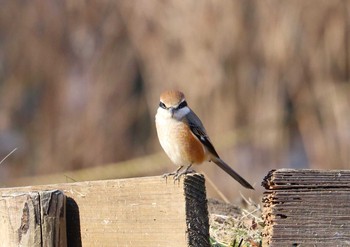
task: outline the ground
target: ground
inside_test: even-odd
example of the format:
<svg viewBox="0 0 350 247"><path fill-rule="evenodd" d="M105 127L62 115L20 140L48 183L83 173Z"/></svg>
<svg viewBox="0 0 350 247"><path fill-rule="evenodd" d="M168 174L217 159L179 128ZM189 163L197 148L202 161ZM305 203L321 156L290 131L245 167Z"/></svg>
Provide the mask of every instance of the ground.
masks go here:
<svg viewBox="0 0 350 247"><path fill-rule="evenodd" d="M216 247L254 247L261 246L261 234L263 226L263 221L261 217L261 209L260 205L244 198L242 198L242 206L237 206L214 199L209 199L208 202L209 219L210 227L210 238L211 246Z"/></svg>

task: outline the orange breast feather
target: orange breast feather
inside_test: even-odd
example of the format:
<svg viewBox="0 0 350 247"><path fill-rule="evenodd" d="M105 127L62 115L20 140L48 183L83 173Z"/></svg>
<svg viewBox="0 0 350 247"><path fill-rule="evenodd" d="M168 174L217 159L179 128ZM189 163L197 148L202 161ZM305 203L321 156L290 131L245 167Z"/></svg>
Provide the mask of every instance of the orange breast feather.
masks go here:
<svg viewBox="0 0 350 247"><path fill-rule="evenodd" d="M196 164L200 164L204 162L206 158L205 150L204 150L203 146L196 136L195 137L192 133L190 129L187 125L183 123L179 127L176 131L177 131L176 135L178 139L178 142L181 143L181 155L191 163Z"/></svg>

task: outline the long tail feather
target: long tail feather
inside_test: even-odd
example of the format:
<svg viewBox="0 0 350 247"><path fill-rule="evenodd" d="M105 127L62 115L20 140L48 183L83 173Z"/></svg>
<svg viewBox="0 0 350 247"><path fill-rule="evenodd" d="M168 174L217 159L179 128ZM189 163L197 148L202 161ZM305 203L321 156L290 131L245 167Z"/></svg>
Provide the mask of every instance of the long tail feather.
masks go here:
<svg viewBox="0 0 350 247"><path fill-rule="evenodd" d="M237 181L243 186L246 188L255 190L254 189L253 186L249 184L246 180L237 173L227 164L224 161L217 157L213 157L212 160L215 164L216 164L233 178Z"/></svg>

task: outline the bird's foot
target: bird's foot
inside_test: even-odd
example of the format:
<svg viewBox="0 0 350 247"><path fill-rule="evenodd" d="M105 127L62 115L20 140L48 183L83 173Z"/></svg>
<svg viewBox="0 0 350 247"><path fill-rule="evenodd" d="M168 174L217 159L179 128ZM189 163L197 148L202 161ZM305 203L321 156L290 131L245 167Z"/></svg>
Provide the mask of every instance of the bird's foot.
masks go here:
<svg viewBox="0 0 350 247"><path fill-rule="evenodd" d="M174 172L169 172L171 173L166 173L161 176L166 179L170 176L174 176L178 173Z"/></svg>
<svg viewBox="0 0 350 247"><path fill-rule="evenodd" d="M177 171L177 174L174 175L174 182L176 181L180 181L181 177L194 172L194 170L190 169L192 165L191 163L186 169L180 172L180 170Z"/></svg>
<svg viewBox="0 0 350 247"><path fill-rule="evenodd" d="M166 184L169 176L173 176L176 175L172 172L170 173L166 173L162 175L162 178L165 178L166 182Z"/></svg>
<svg viewBox="0 0 350 247"><path fill-rule="evenodd" d="M172 177L175 178L179 172L183 167L184 166L180 166L178 169L173 172L163 174L162 177L166 179L167 182L167 178L170 176L174 176Z"/></svg>
<svg viewBox="0 0 350 247"><path fill-rule="evenodd" d="M191 169L186 169L180 172L175 175L174 174L173 180L174 178L174 182L179 181L180 181L180 180L182 176L186 176L187 174L194 173L195 171Z"/></svg>
<svg viewBox="0 0 350 247"><path fill-rule="evenodd" d="M173 176L174 184L177 180L179 182L182 176L186 175L187 174L195 172L195 171L191 169L190 170L191 166L190 164L187 168L181 171L181 170L183 167L184 166L180 166L176 171L169 173L167 173L163 174L163 178L166 178L166 181L169 176Z"/></svg>

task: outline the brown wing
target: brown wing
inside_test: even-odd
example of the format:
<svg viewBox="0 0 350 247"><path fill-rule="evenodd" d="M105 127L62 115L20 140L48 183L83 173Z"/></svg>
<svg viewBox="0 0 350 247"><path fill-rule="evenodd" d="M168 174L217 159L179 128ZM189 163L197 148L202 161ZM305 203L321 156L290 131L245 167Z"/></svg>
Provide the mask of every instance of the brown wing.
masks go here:
<svg viewBox="0 0 350 247"><path fill-rule="evenodd" d="M192 132L198 139L207 149L211 154L217 157L219 157L207 134L205 129L201 121L196 114L192 111L185 116L184 122L185 120L188 124Z"/></svg>

